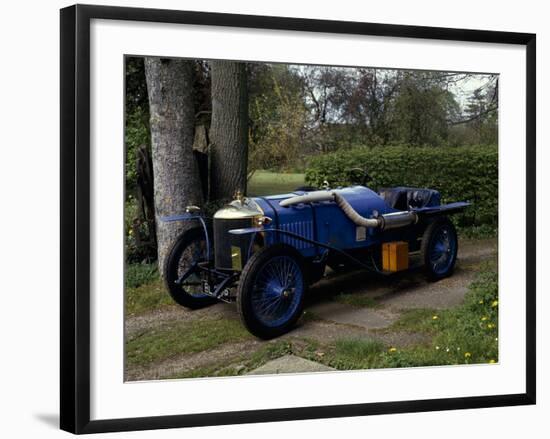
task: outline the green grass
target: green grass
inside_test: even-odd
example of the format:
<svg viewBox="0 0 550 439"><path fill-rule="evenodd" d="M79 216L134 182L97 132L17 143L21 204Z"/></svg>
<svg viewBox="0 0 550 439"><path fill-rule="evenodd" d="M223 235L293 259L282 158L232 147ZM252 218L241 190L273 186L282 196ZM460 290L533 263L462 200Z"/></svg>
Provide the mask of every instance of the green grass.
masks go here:
<svg viewBox="0 0 550 439"><path fill-rule="evenodd" d="M145 366L152 363L164 360L177 355L204 351L225 344L252 339L252 337L239 321L224 318L214 319L197 320L189 322L180 322L172 323L134 338L126 343L127 366Z"/></svg>
<svg viewBox="0 0 550 439"><path fill-rule="evenodd" d="M165 306L173 305L174 303L169 294L166 290L164 284L159 278L149 283L143 284L137 287L127 287L125 292L126 296L125 300L126 312L129 315L135 315L158 309Z"/></svg>
<svg viewBox="0 0 550 439"><path fill-rule="evenodd" d="M495 262L487 262L483 267L476 279L472 284L463 304L452 309L436 311L432 310L417 310L406 312L389 330L402 330L427 333L433 335L432 342L427 346L415 346L401 350L393 350L383 353L383 367L404 367L438 365L467 364L485 363L498 361L498 276Z"/></svg>
<svg viewBox="0 0 550 439"><path fill-rule="evenodd" d="M341 339L336 341L335 345L334 358L329 364L338 369L363 369L376 367L381 353L385 351L385 347L383 343L377 340L361 339Z"/></svg>
<svg viewBox="0 0 550 439"><path fill-rule="evenodd" d="M253 196L261 196L286 193L292 191L301 186L305 185L305 174L299 173L278 173L267 171L256 171L251 178L248 184L248 195Z"/></svg>
<svg viewBox="0 0 550 439"><path fill-rule="evenodd" d="M434 324L435 320L439 319L438 311L426 308L421 308L419 309L410 309L403 311L399 319L392 324L389 328L381 330L381 332L419 332L429 334L433 334L437 328Z"/></svg>
<svg viewBox="0 0 550 439"><path fill-rule="evenodd" d="M386 349L385 345L381 342L373 339L351 338L341 338L332 343L325 345L314 343L305 347L296 354L310 360L319 362L339 370L347 370L366 369L380 367L381 359L381 355Z"/></svg>
<svg viewBox="0 0 550 439"><path fill-rule="evenodd" d="M159 272L158 273L157 262L153 263L134 263L126 265L125 282L126 288L136 288L144 284L153 282L160 279Z"/></svg>
<svg viewBox="0 0 550 439"><path fill-rule="evenodd" d="M377 308L381 306L379 302L374 298L368 296L364 294L354 293L343 293L343 292L333 296L332 300L333 300L339 303L345 304L356 307Z"/></svg>
<svg viewBox="0 0 550 439"><path fill-rule="evenodd" d="M245 357L241 355L231 358L226 359L189 370L176 373L170 376L171 379L208 377L213 376L229 376L242 375L259 367L271 360L275 359L292 352L292 346L290 342L281 340L269 342L253 353L249 356Z"/></svg>
<svg viewBox="0 0 550 439"><path fill-rule="evenodd" d="M235 376L240 375L243 371L241 366L235 364L225 365L221 363L208 364L210 365L200 366L189 370L181 371L167 377L165 378L170 379L199 378L210 377Z"/></svg>

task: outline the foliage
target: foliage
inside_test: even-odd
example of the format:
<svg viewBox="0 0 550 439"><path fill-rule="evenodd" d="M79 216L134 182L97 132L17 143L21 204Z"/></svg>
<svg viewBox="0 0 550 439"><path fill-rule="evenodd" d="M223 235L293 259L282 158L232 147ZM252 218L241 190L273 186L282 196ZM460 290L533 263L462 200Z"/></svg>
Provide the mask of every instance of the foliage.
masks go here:
<svg viewBox="0 0 550 439"><path fill-rule="evenodd" d="M285 65L253 64L250 68L249 114L250 120L249 153L249 172L259 169L283 169L295 163L299 158L299 149L303 142L306 111L302 95L302 88L300 78Z"/></svg>
<svg viewBox="0 0 550 439"><path fill-rule="evenodd" d="M349 185L353 183L352 169L357 167L367 170L372 179L368 186L375 188L397 186L410 186L434 188L440 191L443 203L466 200L473 204L459 220L461 224L487 225L496 226L498 217L498 151L495 145L487 146L453 147L442 148L397 146L387 147L358 148L315 157L311 159L306 174L306 183L319 187L326 179L332 187Z"/></svg>
<svg viewBox="0 0 550 439"><path fill-rule="evenodd" d="M460 111L452 93L445 89L445 82L434 79L434 72L404 72L398 84L395 102L393 106L389 133L388 137L394 142L401 142L409 145L418 146L422 145L437 146L445 143L449 136L449 119Z"/></svg>
<svg viewBox="0 0 550 439"><path fill-rule="evenodd" d="M130 194L135 188L137 179L136 160L137 148L142 144L150 146L149 118L149 107L146 82L145 80L144 59L141 57L128 57L126 60L125 84L126 88L125 113L126 118L125 123L125 139L126 159L125 163L126 171L126 195Z"/></svg>
<svg viewBox="0 0 550 439"><path fill-rule="evenodd" d="M156 259L156 252L149 228L148 222L144 220L140 214L138 203L133 195L127 193L127 200L125 203L124 220L125 224L125 238L126 262L130 264L149 262Z"/></svg>
<svg viewBox="0 0 550 439"><path fill-rule="evenodd" d="M302 148L311 152L313 145L318 152L327 152L356 145L378 145L405 144L415 146L463 145L481 143L495 143L498 124L497 104L494 98L498 89L498 77L494 75L484 75L431 71L414 71L383 69L318 66L290 66L302 79L305 103L308 110L306 134ZM467 108L461 100L469 95Z"/></svg>
<svg viewBox="0 0 550 439"><path fill-rule="evenodd" d="M135 190L137 179L137 149L142 145L150 146L149 116L148 111L141 107L137 107L132 113L127 113L125 136L126 158L125 164L126 170L126 193L127 197Z"/></svg>
<svg viewBox="0 0 550 439"><path fill-rule="evenodd" d="M458 225L458 232L461 237L473 239L481 239L494 237L498 237L498 228L496 224L482 224L478 225L474 225L466 226Z"/></svg>

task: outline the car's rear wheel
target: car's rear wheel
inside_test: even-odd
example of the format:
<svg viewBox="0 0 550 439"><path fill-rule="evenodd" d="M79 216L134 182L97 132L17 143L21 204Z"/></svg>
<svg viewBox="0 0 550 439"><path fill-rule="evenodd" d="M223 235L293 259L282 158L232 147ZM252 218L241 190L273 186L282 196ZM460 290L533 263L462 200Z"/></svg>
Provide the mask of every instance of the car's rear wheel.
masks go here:
<svg viewBox="0 0 550 439"><path fill-rule="evenodd" d="M267 339L279 336L289 331L295 324L301 315L303 307L303 300L307 286L306 278L301 257L297 251L290 247L281 244L265 248L254 254L245 266L240 279L237 294L237 306L242 322L252 334L260 338Z"/></svg>
<svg viewBox="0 0 550 439"><path fill-rule="evenodd" d="M423 260L426 273L431 280L438 280L451 275L454 269L457 257L458 247L458 242L456 230L451 221L447 217L437 219L428 225L423 235L421 247L421 255Z"/></svg>
<svg viewBox="0 0 550 439"><path fill-rule="evenodd" d="M203 292L203 287L202 283L206 280L206 274L197 270L191 274L182 282L179 281L185 273L196 263L207 261L207 245L205 233L202 228L192 228L181 234L172 246L165 261L164 270L164 279L165 285L171 296L175 302L187 308L196 309L215 303L216 301L213 297Z"/></svg>

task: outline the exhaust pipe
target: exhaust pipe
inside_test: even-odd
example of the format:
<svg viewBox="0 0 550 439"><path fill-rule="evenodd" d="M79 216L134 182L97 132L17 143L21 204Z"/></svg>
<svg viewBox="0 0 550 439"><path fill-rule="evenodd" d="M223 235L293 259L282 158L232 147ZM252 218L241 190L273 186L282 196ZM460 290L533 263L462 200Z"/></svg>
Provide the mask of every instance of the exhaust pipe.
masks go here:
<svg viewBox="0 0 550 439"><path fill-rule="evenodd" d="M381 228L383 230L388 230L403 227L408 225L418 223L418 215L414 212L396 212L394 213L385 214L380 217L382 221Z"/></svg>
<svg viewBox="0 0 550 439"><path fill-rule="evenodd" d="M357 225L369 228L379 228L382 230L388 230L403 227L418 222L418 215L414 212L396 212L382 215L376 218L366 218L357 213L353 207L338 193L334 192L333 194L334 200L350 220Z"/></svg>

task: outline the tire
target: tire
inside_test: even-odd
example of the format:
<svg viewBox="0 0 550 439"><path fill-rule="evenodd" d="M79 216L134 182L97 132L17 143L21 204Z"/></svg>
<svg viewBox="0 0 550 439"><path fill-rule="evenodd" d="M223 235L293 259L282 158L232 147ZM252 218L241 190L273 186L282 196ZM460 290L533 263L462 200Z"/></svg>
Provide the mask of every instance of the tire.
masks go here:
<svg viewBox="0 0 550 439"><path fill-rule="evenodd" d="M421 255L425 271L429 279L434 280L438 280L450 276L454 269L457 257L458 247L458 242L456 230L453 224L447 217L441 217L430 223L424 232L421 245Z"/></svg>
<svg viewBox="0 0 550 439"><path fill-rule="evenodd" d="M307 287L306 275L301 255L293 248L283 244L278 244L262 249L253 255L245 266L240 278L237 293L237 307L241 320L247 329L254 335L263 339L269 339L280 336L292 329L302 313L304 298Z"/></svg>
<svg viewBox="0 0 550 439"><path fill-rule="evenodd" d="M184 282L184 285L178 285L176 282L185 271L190 267L192 263L198 260L206 260L206 238L203 228L192 228L182 233L177 239L172 246L165 261L164 270L164 283L170 295L175 302L182 306L192 309L198 309L215 303L216 299L201 292L203 288L199 285L189 285L192 283L199 283L204 278L199 275L191 275L189 279Z"/></svg>

